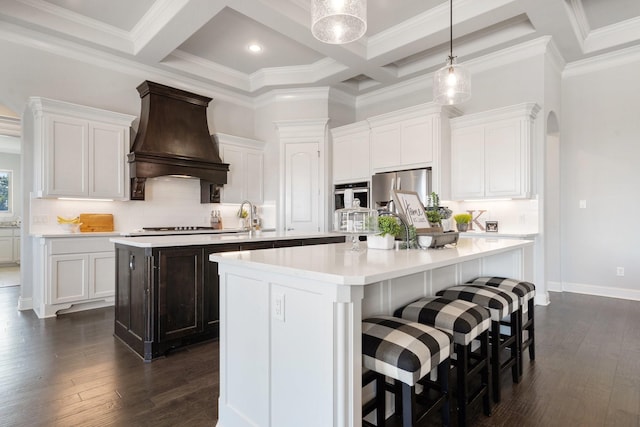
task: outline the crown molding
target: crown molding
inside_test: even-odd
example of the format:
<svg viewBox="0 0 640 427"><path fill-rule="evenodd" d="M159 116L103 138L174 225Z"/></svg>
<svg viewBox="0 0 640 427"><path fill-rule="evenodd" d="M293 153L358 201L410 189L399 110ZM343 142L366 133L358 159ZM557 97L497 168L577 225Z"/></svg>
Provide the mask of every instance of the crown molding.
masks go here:
<svg viewBox="0 0 640 427"><path fill-rule="evenodd" d="M348 67L338 62L331 58L324 58L320 60L308 65L267 68L262 69L254 73L249 76L250 84L250 91L256 91L269 86L282 85L310 84L343 71L348 70Z"/></svg>
<svg viewBox="0 0 640 427"><path fill-rule="evenodd" d="M215 79L218 83L248 92L251 90L251 84L247 75L233 69L191 54L176 48L161 64L173 69L182 71L208 79Z"/></svg>
<svg viewBox="0 0 640 427"><path fill-rule="evenodd" d="M241 147L248 148L263 150L266 144L264 141L232 135L218 132L213 134L219 143Z"/></svg>
<svg viewBox="0 0 640 427"><path fill-rule="evenodd" d="M5 116L0 116L0 135L10 137L21 137L21 119L17 118Z"/></svg>
<svg viewBox="0 0 640 427"><path fill-rule="evenodd" d="M590 73L609 69L627 65L633 63L640 62L640 46L633 46L627 48L581 60L572 62L567 64L562 73L563 78L573 77Z"/></svg>
<svg viewBox="0 0 640 427"><path fill-rule="evenodd" d="M129 32L116 27L76 13L64 8L43 0L21 0L10 9L3 6L4 12L20 19L24 19L28 22L34 20L38 25L64 34L73 33L78 37L88 41L114 50L131 54L133 50L133 44Z"/></svg>
<svg viewBox="0 0 640 427"><path fill-rule="evenodd" d="M104 52L76 43L50 36L45 39L39 38L38 34L28 29L4 22L0 29L0 38L13 43L92 65L124 74L138 77L142 80L151 80L170 85L176 81L180 81L180 88L244 107L252 107L253 103L252 98L212 85L203 82L171 71L143 64L109 53Z"/></svg>
<svg viewBox="0 0 640 427"><path fill-rule="evenodd" d="M255 108L260 108L268 106L275 103L282 103L296 101L315 101L328 102L330 88L327 86L323 87L298 88L282 89L276 89L268 92L255 98L253 106Z"/></svg>
<svg viewBox="0 0 640 427"><path fill-rule="evenodd" d="M590 32L584 41L584 49L585 53L591 53L611 48L640 39L640 17L636 17L616 24L597 29Z"/></svg>

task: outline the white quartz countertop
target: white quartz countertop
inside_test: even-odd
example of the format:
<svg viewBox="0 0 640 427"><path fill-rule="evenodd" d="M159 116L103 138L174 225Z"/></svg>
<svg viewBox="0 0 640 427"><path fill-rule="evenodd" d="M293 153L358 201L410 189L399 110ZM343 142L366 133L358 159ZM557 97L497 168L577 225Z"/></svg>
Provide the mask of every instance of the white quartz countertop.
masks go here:
<svg viewBox="0 0 640 427"><path fill-rule="evenodd" d="M56 232L30 233L31 236L38 238L80 238L97 237L102 237L119 236L123 235L119 232L78 232L76 233L64 232Z"/></svg>
<svg viewBox="0 0 640 427"><path fill-rule="evenodd" d="M145 236L123 237L111 238L110 241L117 244L122 244L137 247L151 248L156 247L190 246L234 243L269 241L278 240L301 239L332 237L341 236L340 234L334 233L323 233L319 232L313 233L266 231L257 234L249 235L249 233L213 234L176 235L154 236Z"/></svg>
<svg viewBox="0 0 640 427"><path fill-rule="evenodd" d="M497 232L475 231L468 231L466 232L460 232L460 237L469 237L492 238L510 238L527 239L531 239L535 238L539 234L536 232Z"/></svg>
<svg viewBox="0 0 640 427"><path fill-rule="evenodd" d="M321 245L221 253L211 255L210 260L221 264L263 270L269 273L280 273L301 278L315 280L342 285L364 285L433 269L533 245L533 240L460 238L456 246L437 249L386 250L366 249L356 252L350 251L351 243Z"/></svg>

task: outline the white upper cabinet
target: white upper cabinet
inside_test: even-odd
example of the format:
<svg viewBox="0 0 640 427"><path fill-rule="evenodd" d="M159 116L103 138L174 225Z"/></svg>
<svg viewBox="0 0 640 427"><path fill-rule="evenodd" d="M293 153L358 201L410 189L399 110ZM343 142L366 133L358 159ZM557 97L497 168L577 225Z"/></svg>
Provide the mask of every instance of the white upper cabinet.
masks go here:
<svg viewBox="0 0 640 427"><path fill-rule="evenodd" d="M130 144L130 125L136 117L42 98L30 98L23 120L24 128L24 137L33 148L34 164L34 190L37 197L70 197L116 199L127 199L128 170L126 157Z"/></svg>
<svg viewBox="0 0 640 427"><path fill-rule="evenodd" d="M371 179L370 160L370 131L368 123L365 121L352 124L332 129L333 153L333 183L347 183L352 182L367 181Z"/></svg>
<svg viewBox="0 0 640 427"><path fill-rule="evenodd" d="M227 183L222 187L221 201L227 203L240 203L246 199L255 204L261 204L264 199L263 181L264 169L264 142L220 133L216 133L215 137L218 142L220 155L224 163L229 163L229 172L227 176Z"/></svg>
<svg viewBox="0 0 640 427"><path fill-rule="evenodd" d="M531 197L531 169L532 143L534 139L534 120L540 107L532 102L451 119L451 187L453 200L474 199L527 198Z"/></svg>
<svg viewBox="0 0 640 427"><path fill-rule="evenodd" d="M440 194L441 198L446 198L449 193L450 160L449 135L449 118L459 115L459 111L451 107L445 107L432 103L427 103L381 115L367 119L371 130L371 169L372 173L430 167L432 168L432 189Z"/></svg>

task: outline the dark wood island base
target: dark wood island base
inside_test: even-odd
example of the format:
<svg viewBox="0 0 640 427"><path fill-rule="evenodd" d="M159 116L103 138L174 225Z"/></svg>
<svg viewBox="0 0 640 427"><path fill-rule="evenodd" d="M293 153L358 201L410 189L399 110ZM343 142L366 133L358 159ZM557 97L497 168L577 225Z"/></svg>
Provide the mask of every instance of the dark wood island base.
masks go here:
<svg viewBox="0 0 640 427"><path fill-rule="evenodd" d="M122 238L115 242L116 262L115 328L114 335L147 362L165 355L172 350L219 337L219 280L217 263L207 261L212 253L345 242L344 236L325 237L266 240L186 246L148 247L138 247L122 243Z"/></svg>

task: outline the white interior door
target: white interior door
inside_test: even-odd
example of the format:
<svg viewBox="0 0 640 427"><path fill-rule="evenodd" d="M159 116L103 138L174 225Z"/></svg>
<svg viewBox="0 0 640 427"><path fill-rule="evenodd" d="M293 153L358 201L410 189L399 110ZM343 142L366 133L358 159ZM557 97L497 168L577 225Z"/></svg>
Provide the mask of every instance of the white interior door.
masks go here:
<svg viewBox="0 0 640 427"><path fill-rule="evenodd" d="M315 142L303 143L289 143L285 145L285 229L291 231L320 231L320 215L319 208L320 204L319 169L319 144Z"/></svg>

